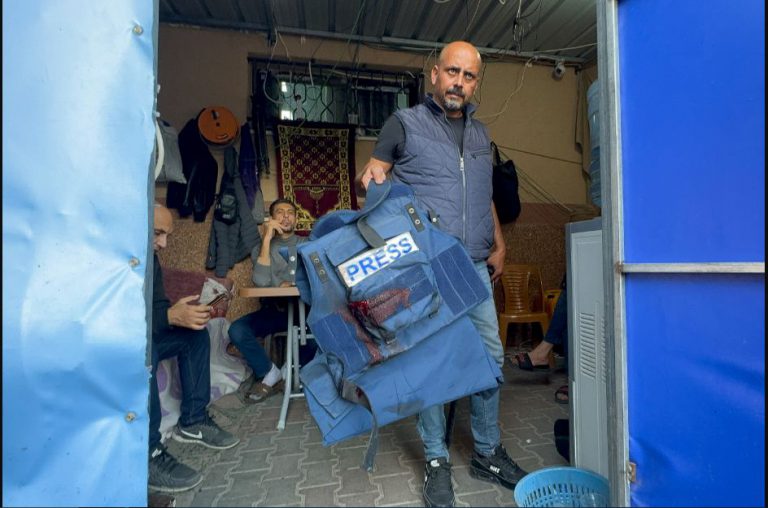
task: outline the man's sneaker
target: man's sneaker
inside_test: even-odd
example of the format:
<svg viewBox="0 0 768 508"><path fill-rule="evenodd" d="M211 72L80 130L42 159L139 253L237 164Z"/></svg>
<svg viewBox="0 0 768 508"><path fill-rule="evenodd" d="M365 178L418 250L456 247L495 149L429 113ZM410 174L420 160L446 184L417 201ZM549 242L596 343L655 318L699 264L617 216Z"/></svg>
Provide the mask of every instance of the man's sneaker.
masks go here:
<svg viewBox="0 0 768 508"><path fill-rule="evenodd" d="M476 451L473 455L470 466L470 475L481 480L498 483L507 488L514 489L516 485L527 473L521 468L510 458L502 445L498 445L491 456L487 457L481 456Z"/></svg>
<svg viewBox="0 0 768 508"><path fill-rule="evenodd" d="M426 462L425 471L425 482L423 492L423 496L426 507L453 507L455 501L452 482L451 465L445 457L440 457Z"/></svg>
<svg viewBox="0 0 768 508"><path fill-rule="evenodd" d="M179 492L191 489L201 483L203 479L201 474L189 467L177 461L173 456L168 453L163 445L159 445L151 451L149 460L148 483L149 488L156 491L165 492Z"/></svg>
<svg viewBox="0 0 768 508"><path fill-rule="evenodd" d="M205 419L201 422L187 426L183 426L179 423L174 429L172 436L177 441L189 443L198 443L210 448L217 449L227 449L235 446L241 441L237 437L225 431L218 426L207 413Z"/></svg>

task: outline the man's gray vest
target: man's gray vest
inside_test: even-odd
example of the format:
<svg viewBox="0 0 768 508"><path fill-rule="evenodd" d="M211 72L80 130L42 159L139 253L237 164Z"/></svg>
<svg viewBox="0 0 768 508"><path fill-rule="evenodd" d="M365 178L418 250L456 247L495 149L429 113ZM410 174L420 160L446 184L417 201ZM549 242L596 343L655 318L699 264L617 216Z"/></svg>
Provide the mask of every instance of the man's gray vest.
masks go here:
<svg viewBox="0 0 768 508"><path fill-rule="evenodd" d="M487 259L493 240L494 225L491 212L492 190L492 163L489 138L484 125L472 117L475 107L470 103L465 110L465 125L462 155L459 151L459 146L444 112L428 94L424 103L395 113L405 129L405 146L403 156L395 162L391 172L395 180L408 184L413 188L417 201L426 209L439 216L441 229L461 239L473 260L479 261Z"/></svg>
<svg viewBox="0 0 768 508"><path fill-rule="evenodd" d="M437 229L415 202L411 188L387 182L383 185L370 184L364 210L334 212L320 219L315 225L308 242L300 245L296 281L302 299L312 306L307 321L322 351L300 371L310 410L328 445L371 430L372 437L365 463L366 468L372 467L377 427L417 413L429 407L497 386L501 373L485 348L477 331L465 313L489 296L464 248L457 239Z"/></svg>

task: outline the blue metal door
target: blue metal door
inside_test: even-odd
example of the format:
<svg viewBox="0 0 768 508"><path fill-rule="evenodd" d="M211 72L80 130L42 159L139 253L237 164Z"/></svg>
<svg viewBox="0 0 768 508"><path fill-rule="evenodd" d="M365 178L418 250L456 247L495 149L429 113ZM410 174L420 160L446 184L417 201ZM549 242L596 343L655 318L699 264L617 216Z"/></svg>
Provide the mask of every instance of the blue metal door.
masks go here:
<svg viewBox="0 0 768 508"><path fill-rule="evenodd" d="M764 267L765 255L764 134L764 1L756 0L731 2L703 1L623 0L617 3L618 101L620 136L620 175L613 175L612 206L621 208L613 214L623 256L615 260L623 283L626 366L626 407L629 460L636 465L634 482L628 485L633 506L764 506L765 442L765 334Z"/></svg>
<svg viewBox="0 0 768 508"><path fill-rule="evenodd" d="M145 293L145 276L149 253L150 170L154 139L156 4L147 0L74 1L14 0L3 3L3 506L141 506L147 502L148 372L146 365L148 317Z"/></svg>

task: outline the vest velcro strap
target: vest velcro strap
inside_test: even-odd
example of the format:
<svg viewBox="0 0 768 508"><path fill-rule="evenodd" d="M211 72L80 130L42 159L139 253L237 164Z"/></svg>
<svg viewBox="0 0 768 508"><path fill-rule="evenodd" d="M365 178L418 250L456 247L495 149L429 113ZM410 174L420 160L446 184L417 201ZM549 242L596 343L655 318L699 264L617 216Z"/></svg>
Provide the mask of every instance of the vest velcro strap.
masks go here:
<svg viewBox="0 0 768 508"><path fill-rule="evenodd" d="M364 217L357 221L356 225L359 232L368 245L373 248L377 248L385 246L386 242L367 222L366 218Z"/></svg>
<svg viewBox="0 0 768 508"><path fill-rule="evenodd" d="M379 439L378 432L378 425L375 413L371 407L370 403L365 394L355 383L348 380L342 380L342 397L346 400L360 405L369 411L372 419L370 436L363 462L361 466L366 472L372 472L374 463L375 456L377 452Z"/></svg>
<svg viewBox="0 0 768 508"><path fill-rule="evenodd" d="M375 413L371 412L372 420L372 427L367 448L362 466L363 469L368 472L373 472L374 460L377 452L379 439L378 430L378 426Z"/></svg>

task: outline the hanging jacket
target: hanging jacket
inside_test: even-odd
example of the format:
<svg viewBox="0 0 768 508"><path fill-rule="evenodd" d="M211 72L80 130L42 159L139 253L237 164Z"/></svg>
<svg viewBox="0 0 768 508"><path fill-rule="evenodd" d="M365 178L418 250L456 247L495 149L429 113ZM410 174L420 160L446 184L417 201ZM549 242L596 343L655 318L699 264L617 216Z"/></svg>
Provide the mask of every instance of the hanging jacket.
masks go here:
<svg viewBox="0 0 768 508"><path fill-rule="evenodd" d="M238 163L238 167L250 210L257 224L262 224L265 220L265 206L262 192L260 186L260 174L256 165L256 155L254 151L253 138L253 130L247 121L241 128L241 136L240 153Z"/></svg>
<svg viewBox="0 0 768 508"><path fill-rule="evenodd" d="M275 84L278 82L273 78L269 80L270 73L262 71L254 75L254 79L258 80L255 88L255 92L251 98L253 106L251 123L254 131L254 146L257 169L258 176L270 174L266 131L265 118L274 118L279 116L278 111L274 104L267 100L265 89L268 83ZM274 90L268 93L272 94Z"/></svg>
<svg viewBox="0 0 768 508"><path fill-rule="evenodd" d="M224 151L224 172L220 188L223 189L229 185L233 186L237 202L237 217L233 223L228 224L213 217L206 261L206 269L213 269L217 277L225 277L234 264L249 256L255 245L260 242L261 237L256 223L248 206L246 196L237 169L237 151L231 146Z"/></svg>
<svg viewBox="0 0 768 508"><path fill-rule="evenodd" d="M167 196L167 206L178 210L180 217L184 218L192 214L195 222L203 222L215 199L218 174L218 165L200 135L196 119L190 119L178 135L179 150L182 162L184 176L187 181L186 185L171 181L168 185Z"/></svg>
<svg viewBox="0 0 768 508"><path fill-rule="evenodd" d="M464 248L456 238L437 229L417 205L410 187L388 182L382 185L370 184L364 210L333 212L320 219L315 225L308 241L300 246L296 280L302 299L312 305L307 321L323 353L302 369L301 374L311 411L327 445L371 429L372 437L365 463L366 469L371 467L376 445L376 428L430 407L496 386L500 372L466 313L489 295Z"/></svg>
<svg viewBox="0 0 768 508"><path fill-rule="evenodd" d="M476 107L470 103L465 109L463 152L459 151L459 145L442 109L429 94L424 103L407 109L398 110L395 114L402 123L405 133L404 155L394 165L391 172L394 179L411 186L419 203L436 214L440 219L440 228L461 240L474 260L478 261L487 259L493 240L494 225L491 209L492 183L492 168L489 137L483 124L472 118Z"/></svg>
<svg viewBox="0 0 768 508"><path fill-rule="evenodd" d="M249 208L253 207L257 189L259 188L259 184L258 175L256 167L256 156L252 139L252 130L248 121L241 126L240 149L238 163L239 172L246 195Z"/></svg>

